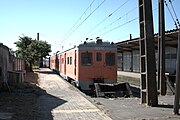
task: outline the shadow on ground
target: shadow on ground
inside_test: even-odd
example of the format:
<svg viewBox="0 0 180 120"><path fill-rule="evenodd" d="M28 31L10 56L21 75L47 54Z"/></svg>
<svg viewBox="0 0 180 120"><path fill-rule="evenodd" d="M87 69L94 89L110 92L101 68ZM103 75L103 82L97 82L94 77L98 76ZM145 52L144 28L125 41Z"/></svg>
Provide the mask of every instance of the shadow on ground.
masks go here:
<svg viewBox="0 0 180 120"><path fill-rule="evenodd" d="M39 71L39 73L48 74L55 74L55 72L53 71Z"/></svg>
<svg viewBox="0 0 180 120"><path fill-rule="evenodd" d="M173 108L173 105L164 105L160 104L156 107L165 108Z"/></svg>
<svg viewBox="0 0 180 120"><path fill-rule="evenodd" d="M137 97L140 98L140 88L134 86L130 86L130 88L132 92L133 97Z"/></svg>
<svg viewBox="0 0 180 120"><path fill-rule="evenodd" d="M56 97L49 94L38 86L38 72L30 72L32 73L27 73L26 79L24 84L19 85L11 87L11 93L7 92L0 92L0 119L22 120L36 120L34 119L43 120L53 120L53 117L51 111L58 106L59 106L67 102L67 101L64 100Z"/></svg>

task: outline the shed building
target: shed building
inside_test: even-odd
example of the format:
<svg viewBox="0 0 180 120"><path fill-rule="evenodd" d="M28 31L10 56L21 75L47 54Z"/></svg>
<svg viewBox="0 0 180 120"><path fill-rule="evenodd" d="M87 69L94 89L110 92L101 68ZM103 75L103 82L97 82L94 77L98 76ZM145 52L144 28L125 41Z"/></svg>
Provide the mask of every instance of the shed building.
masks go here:
<svg viewBox="0 0 180 120"><path fill-rule="evenodd" d="M140 72L140 63L139 38L135 38L133 39L127 40L120 42L116 43L118 47L118 68L119 71L135 72L138 73ZM165 32L165 72L172 74L175 74L176 70L176 61L177 53L178 35L178 30L176 29L172 30L170 30ZM155 52L156 58L156 64L158 61L158 34L156 34L154 35L156 54ZM157 68L157 63L156 66Z"/></svg>

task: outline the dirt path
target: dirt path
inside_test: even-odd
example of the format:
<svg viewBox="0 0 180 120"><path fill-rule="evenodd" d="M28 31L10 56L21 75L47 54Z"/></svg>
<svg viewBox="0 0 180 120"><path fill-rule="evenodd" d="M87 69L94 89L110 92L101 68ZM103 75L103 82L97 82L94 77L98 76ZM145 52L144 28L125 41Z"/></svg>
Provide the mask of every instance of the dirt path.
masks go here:
<svg viewBox="0 0 180 120"><path fill-rule="evenodd" d="M38 86L38 73L36 72L30 72L32 73L27 73L25 82L26 83L15 86L10 86L11 92L10 92L6 89L1 89L0 94L0 119L9 120L9 119L14 120L35 120L37 117L38 116L37 112L37 108L36 101L37 103L37 98L43 94L46 94L46 92L39 87Z"/></svg>

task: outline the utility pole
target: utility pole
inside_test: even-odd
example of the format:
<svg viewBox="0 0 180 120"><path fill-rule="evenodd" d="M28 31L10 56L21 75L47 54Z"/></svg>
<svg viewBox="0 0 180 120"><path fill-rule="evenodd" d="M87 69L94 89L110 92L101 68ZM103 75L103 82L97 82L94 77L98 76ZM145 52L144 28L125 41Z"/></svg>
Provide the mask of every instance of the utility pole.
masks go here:
<svg viewBox="0 0 180 120"><path fill-rule="evenodd" d="M180 92L180 74L179 76L180 68L180 29L179 27L178 40L178 47L177 56L177 60L176 64L177 62L176 71L176 85L175 92L174 107L174 114L179 114L179 106Z"/></svg>
<svg viewBox="0 0 180 120"><path fill-rule="evenodd" d="M43 67L43 57L40 57L40 62L39 66L40 68ZM37 33L37 40L39 40L39 33Z"/></svg>
<svg viewBox="0 0 180 120"><path fill-rule="evenodd" d="M165 24L164 9L164 0L158 0L159 14L158 16L159 20L159 29L158 44L158 63L157 67L158 67L157 71L158 79L158 89L160 89L160 93L161 95L165 95L166 93L166 89L165 74Z"/></svg>
<svg viewBox="0 0 180 120"><path fill-rule="evenodd" d="M37 33L37 40L39 40L39 33Z"/></svg>
<svg viewBox="0 0 180 120"><path fill-rule="evenodd" d="M153 23L152 8L152 1L150 0L139 0L139 18L140 36L139 44L140 46L140 64L141 82L141 102L142 104L146 104L150 106L157 106L158 104L157 88L156 79L156 71L155 56L155 52L154 33Z"/></svg>
<svg viewBox="0 0 180 120"><path fill-rule="evenodd" d="M131 70L130 68L131 72L133 72L133 58L134 60L133 55L133 50L129 51L131 52ZM130 42L132 39L132 34L130 34Z"/></svg>

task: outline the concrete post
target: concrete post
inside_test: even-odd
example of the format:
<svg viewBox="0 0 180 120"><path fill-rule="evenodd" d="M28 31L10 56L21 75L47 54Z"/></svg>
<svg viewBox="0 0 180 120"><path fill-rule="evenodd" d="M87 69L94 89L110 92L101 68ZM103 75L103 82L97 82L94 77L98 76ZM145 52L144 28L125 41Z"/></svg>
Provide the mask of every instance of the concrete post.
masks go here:
<svg viewBox="0 0 180 120"><path fill-rule="evenodd" d="M174 114L179 114L179 106L180 92L180 73L179 75L180 69L180 30L179 28L178 39L178 47L177 56L177 60L176 64L177 62L176 71L176 85L175 92L174 107Z"/></svg>
<svg viewBox="0 0 180 120"><path fill-rule="evenodd" d="M147 105L152 106L157 106L158 104L157 90L156 77L156 71L155 56L155 52L154 33L153 25L152 6L152 1L150 0L139 0L139 15L140 33L140 61L141 65L140 69L141 75L141 102L143 103L147 103Z"/></svg>
<svg viewBox="0 0 180 120"><path fill-rule="evenodd" d="M39 33L37 33L37 40L39 40Z"/></svg>
<svg viewBox="0 0 180 120"><path fill-rule="evenodd" d="M158 58L159 56L158 61L158 88L160 89L160 93L161 95L165 95L166 93L166 88L165 73L165 25L164 10L164 0L158 0L159 10L159 31L158 46Z"/></svg>

